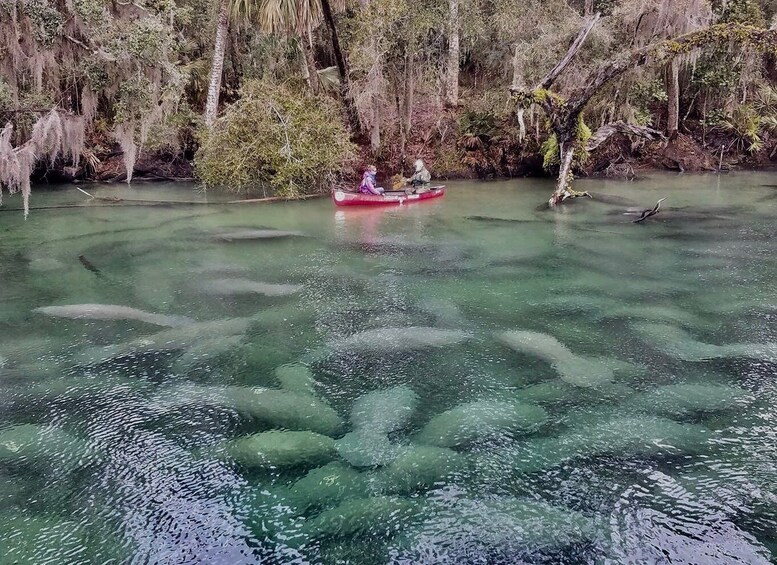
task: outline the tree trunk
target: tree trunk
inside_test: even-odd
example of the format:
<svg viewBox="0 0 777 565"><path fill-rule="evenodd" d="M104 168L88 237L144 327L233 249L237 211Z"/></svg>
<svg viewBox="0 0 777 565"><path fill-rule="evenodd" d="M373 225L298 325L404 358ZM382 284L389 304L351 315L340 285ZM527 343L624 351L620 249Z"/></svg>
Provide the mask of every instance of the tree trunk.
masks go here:
<svg viewBox="0 0 777 565"><path fill-rule="evenodd" d="M303 75L313 94L318 94L320 90L320 81L316 66L314 54L312 48L312 42L310 38L310 30L308 30L307 37L301 35L299 38L300 47L304 58L303 65Z"/></svg>
<svg viewBox="0 0 777 565"><path fill-rule="evenodd" d="M454 107L458 106L460 53L459 44L459 0L448 0L449 8L448 31L448 49L446 77L445 105L449 107Z"/></svg>
<svg viewBox="0 0 777 565"><path fill-rule="evenodd" d="M214 48L204 119L207 129L212 128L216 118L218 110L223 70L228 31L229 19L229 5L227 0L220 0L218 19Z"/></svg>
<svg viewBox="0 0 777 565"><path fill-rule="evenodd" d="M350 94L348 69L345 58L340 46L339 39L331 7L329 0L321 0L321 6L325 21L330 32L333 51L341 82L341 91L348 119L351 126L357 134L361 134L361 126L359 121L358 114Z"/></svg>
<svg viewBox="0 0 777 565"><path fill-rule="evenodd" d="M548 203L550 207L554 207L570 196L569 186L572 173L572 163L574 156L574 143L569 141L559 142L560 160L561 164L557 182L557 186Z"/></svg>
<svg viewBox="0 0 777 565"><path fill-rule="evenodd" d="M679 65L676 59L673 59L668 66L666 78L666 87L668 102L667 134L670 140L677 138L679 123Z"/></svg>
<svg viewBox="0 0 777 565"><path fill-rule="evenodd" d="M370 113L371 111L370 128L370 144L373 155L377 156L380 151L381 142L380 127L380 114L377 97L373 95L370 102L371 106Z"/></svg>
<svg viewBox="0 0 777 565"><path fill-rule="evenodd" d="M405 135L409 136L412 126L412 120L414 101L414 82L413 67L414 59L412 54L406 52L405 56L404 75L404 92L403 96L404 100L404 127Z"/></svg>
<svg viewBox="0 0 777 565"><path fill-rule="evenodd" d="M585 16L589 16L593 14L594 2L594 0L585 0L584 9L584 14Z"/></svg>

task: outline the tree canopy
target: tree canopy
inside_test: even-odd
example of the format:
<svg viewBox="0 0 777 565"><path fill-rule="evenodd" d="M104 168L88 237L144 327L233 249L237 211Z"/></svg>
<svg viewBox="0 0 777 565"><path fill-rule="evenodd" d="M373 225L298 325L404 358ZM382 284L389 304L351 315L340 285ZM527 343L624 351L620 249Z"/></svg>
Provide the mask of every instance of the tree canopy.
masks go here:
<svg viewBox="0 0 777 565"><path fill-rule="evenodd" d="M653 131L670 139L683 135L709 152L721 151L732 160L762 162L772 154L777 110L775 32L769 28L777 7L772 0L614 0L435 0L418 4L402 0L128 0L0 0L0 184L7 190L29 193L29 175L64 166L74 178L101 178L100 169L120 154L129 181L138 160L159 151L184 163L193 163L198 146L213 142L204 124L239 118L230 108L258 82L284 89L296 100L325 100L329 119L359 146L360 161L374 161L388 173L397 172L417 157L424 157L437 175L507 176L540 172L539 154L552 175L564 166L564 145L574 140L579 158L570 157L569 170L608 173L629 156L611 153L600 134L596 150L609 158L585 160L588 135L614 123L612 139ZM562 60L587 22L594 22L560 72L543 86L554 64ZM306 181L293 192L325 189L326 183Z"/></svg>

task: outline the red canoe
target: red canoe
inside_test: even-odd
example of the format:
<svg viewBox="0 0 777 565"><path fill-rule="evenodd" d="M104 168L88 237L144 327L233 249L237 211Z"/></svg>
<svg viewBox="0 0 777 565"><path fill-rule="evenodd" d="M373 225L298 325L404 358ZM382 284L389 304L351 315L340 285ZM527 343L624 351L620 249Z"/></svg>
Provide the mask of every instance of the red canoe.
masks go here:
<svg viewBox="0 0 777 565"><path fill-rule="evenodd" d="M333 191L333 197L334 203L338 206L374 206L397 205L409 204L441 197L445 195L445 186L433 186L428 191L417 194L412 194L408 195L403 192L388 192L383 195L375 195L342 191Z"/></svg>

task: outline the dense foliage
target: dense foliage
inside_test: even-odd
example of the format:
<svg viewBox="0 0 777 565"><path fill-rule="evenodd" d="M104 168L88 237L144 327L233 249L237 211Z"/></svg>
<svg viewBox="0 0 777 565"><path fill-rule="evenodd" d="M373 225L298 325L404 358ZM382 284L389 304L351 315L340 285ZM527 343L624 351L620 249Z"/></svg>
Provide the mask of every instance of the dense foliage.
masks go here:
<svg viewBox="0 0 777 565"><path fill-rule="evenodd" d="M245 146L231 143L223 128L240 128L233 102L250 92L255 105L258 85L280 93L290 81L299 85L285 104L304 104L300 92L309 91L326 112L327 132L337 131L345 123L363 156L391 174L418 157L426 157L436 175L511 175L539 172L543 160L552 173L560 163L545 115L536 104L519 109L507 88L532 88L563 55L585 22L598 12L601 16L567 70L556 79L552 90L565 98L585 87L584 78L622 53L717 24L739 24L768 29L777 9L775 0L433 0L421 3L404 0L237 0L0 0L0 124L7 124L0 147L0 183L8 189L23 188L19 151L30 151L35 125L56 109L60 119L46 122L69 124L71 133L83 127L84 135L59 135L76 144L30 163L31 169L69 166L73 177L98 178L116 154L122 154L128 180L138 159L160 150L189 167L201 138L206 140L198 168L207 184L245 191L254 181L285 193L307 192L325 186L326 182L274 164L253 172L233 170L219 179L208 172L208 146L218 142L225 161L240 162ZM702 42L676 52L672 59L650 56L609 82L587 102L579 137L617 121L661 130L669 137L686 136L710 154L722 152L728 161L765 162L774 153L776 116L773 84L777 67L773 46L738 41L733 35L730 41ZM278 125L265 118L254 134L270 147ZM586 161L582 155L572 163L575 169L602 169L601 160ZM621 146L604 161L610 166L633 156ZM207 127L218 115L230 116L210 134ZM324 162L344 148L338 145Z"/></svg>
<svg viewBox="0 0 777 565"><path fill-rule="evenodd" d="M210 132L205 135L196 160L196 171L206 186L221 187L234 192L245 192L258 187L271 188L271 192L281 196L294 197L313 190L328 188L354 152L343 123L331 117L340 114L337 106L329 97L312 95L298 89L251 80L242 88L239 100L229 106Z"/></svg>

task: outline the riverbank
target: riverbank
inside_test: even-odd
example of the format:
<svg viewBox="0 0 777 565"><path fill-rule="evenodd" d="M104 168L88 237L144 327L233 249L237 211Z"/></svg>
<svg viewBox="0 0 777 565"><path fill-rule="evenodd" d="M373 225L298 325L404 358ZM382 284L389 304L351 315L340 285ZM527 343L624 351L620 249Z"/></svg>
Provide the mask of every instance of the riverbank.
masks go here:
<svg viewBox="0 0 777 565"><path fill-rule="evenodd" d="M403 154L399 147L388 146L380 159L373 158L368 147L360 146L353 162L344 165L341 183L346 186L358 182L360 172L367 164L375 162L379 170L379 179L385 183L395 174L408 174L416 157L424 159L435 177L444 180L464 180L533 177L554 178L557 170L543 168L542 145L546 139L536 132L520 141L507 135L496 135L489 138L460 135L445 141L445 136L430 144L428 136L419 135L410 138ZM718 130L697 130L679 134L675 139L651 142L615 135L596 149L575 173L577 177L631 179L656 171L703 172L764 169L776 166L777 142L767 138L757 152L745 152L734 136ZM66 166L63 162L41 163L32 176L33 183L51 185L98 182L123 183L127 177L122 154L118 147L106 147L105 143L97 143L85 152L90 157L82 160L78 167ZM181 151L167 148L140 153L133 169L132 182L196 182L193 151ZM251 193L250 197L272 198L272 193L265 190Z"/></svg>

